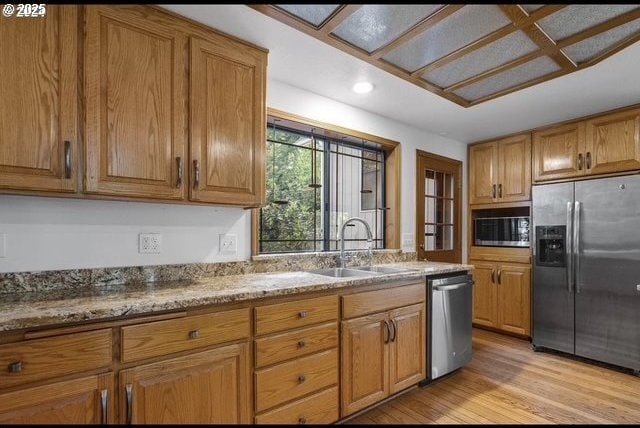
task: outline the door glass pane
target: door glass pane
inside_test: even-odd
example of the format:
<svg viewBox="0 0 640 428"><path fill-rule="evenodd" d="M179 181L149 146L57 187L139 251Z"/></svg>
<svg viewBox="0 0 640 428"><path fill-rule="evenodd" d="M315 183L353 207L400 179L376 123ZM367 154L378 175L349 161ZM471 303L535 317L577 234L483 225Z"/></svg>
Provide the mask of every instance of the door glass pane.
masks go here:
<svg viewBox="0 0 640 428"><path fill-rule="evenodd" d="M425 210L424 214L425 230L425 251L433 251L454 250L454 232L455 208L454 204L455 196L455 176L449 172L430 170L427 169L425 173Z"/></svg>
<svg viewBox="0 0 640 428"><path fill-rule="evenodd" d="M453 226L443 226L443 250L452 250L453 248Z"/></svg>
<svg viewBox="0 0 640 428"><path fill-rule="evenodd" d="M436 249L435 246L435 226L433 225L425 225L425 248L427 251L431 251Z"/></svg>

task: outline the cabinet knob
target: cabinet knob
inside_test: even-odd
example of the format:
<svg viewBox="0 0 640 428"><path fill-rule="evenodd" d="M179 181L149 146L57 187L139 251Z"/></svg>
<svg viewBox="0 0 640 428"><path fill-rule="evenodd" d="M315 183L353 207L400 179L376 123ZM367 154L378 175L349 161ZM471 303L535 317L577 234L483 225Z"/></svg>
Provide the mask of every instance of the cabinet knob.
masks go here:
<svg viewBox="0 0 640 428"><path fill-rule="evenodd" d="M200 334L199 330L194 330L189 332L189 338L191 339L195 339L199 338Z"/></svg>
<svg viewBox="0 0 640 428"><path fill-rule="evenodd" d="M307 423L306 417L302 416L298 419L298 424L303 425Z"/></svg>
<svg viewBox="0 0 640 428"><path fill-rule="evenodd" d="M8 371L11 373L18 373L22 372L23 367L22 366L22 362L20 361L15 361L17 362L10 363L8 367Z"/></svg>
<svg viewBox="0 0 640 428"><path fill-rule="evenodd" d="M298 317L302 319L302 318L306 318L307 314L307 312L305 311L301 311L299 312L298 313Z"/></svg>
<svg viewBox="0 0 640 428"><path fill-rule="evenodd" d="M298 340L297 347L300 348L304 348L306 345L305 341L303 340L299 341Z"/></svg>
<svg viewBox="0 0 640 428"><path fill-rule="evenodd" d="M298 383L301 384L305 382L306 380L306 376L304 375L299 375L298 378Z"/></svg>

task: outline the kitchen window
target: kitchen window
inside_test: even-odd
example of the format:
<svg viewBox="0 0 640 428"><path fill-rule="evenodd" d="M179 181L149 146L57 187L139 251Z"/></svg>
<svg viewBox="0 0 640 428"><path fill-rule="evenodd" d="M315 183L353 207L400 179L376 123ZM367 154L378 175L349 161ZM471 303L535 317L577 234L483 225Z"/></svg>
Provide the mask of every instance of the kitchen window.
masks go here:
<svg viewBox="0 0 640 428"><path fill-rule="evenodd" d="M373 235L372 249L394 248L389 243L389 218L396 219L398 199L394 188L390 186L386 179L390 154L395 165L398 156L387 146L365 134L352 135L323 127L316 123L304 123L270 114L267 119L266 146L266 193L265 204L258 211L254 225L257 230L257 245L257 254L334 251L339 250L338 232L345 219L356 216L362 218L370 224ZM347 226L345 233L345 249L367 249L367 238L364 228L358 224ZM396 244L394 234L391 244Z"/></svg>

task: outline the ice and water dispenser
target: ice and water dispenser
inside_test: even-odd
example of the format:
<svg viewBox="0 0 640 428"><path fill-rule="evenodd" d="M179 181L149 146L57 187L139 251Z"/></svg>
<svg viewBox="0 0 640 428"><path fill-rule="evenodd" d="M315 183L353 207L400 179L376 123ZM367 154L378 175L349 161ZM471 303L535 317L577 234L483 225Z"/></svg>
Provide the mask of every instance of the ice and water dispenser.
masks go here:
<svg viewBox="0 0 640 428"><path fill-rule="evenodd" d="M539 266L562 267L566 267L566 226L562 225L554 226L536 226L537 253L536 258L536 264Z"/></svg>

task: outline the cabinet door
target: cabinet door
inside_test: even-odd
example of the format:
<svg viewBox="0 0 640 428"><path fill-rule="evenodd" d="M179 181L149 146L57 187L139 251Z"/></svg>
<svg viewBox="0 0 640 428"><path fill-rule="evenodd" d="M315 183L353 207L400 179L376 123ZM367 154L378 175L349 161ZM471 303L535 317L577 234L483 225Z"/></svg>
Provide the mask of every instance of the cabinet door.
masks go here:
<svg viewBox="0 0 640 428"><path fill-rule="evenodd" d="M0 188L27 190L76 192L78 143L77 125L77 7L47 5L46 16L37 18L2 17L0 29Z"/></svg>
<svg viewBox="0 0 640 428"><path fill-rule="evenodd" d="M85 78L86 94L85 192L110 195L162 199L183 199L186 194L186 162L185 155L186 127L185 70L186 37L178 32L128 10L107 6L86 6Z"/></svg>
<svg viewBox="0 0 640 428"><path fill-rule="evenodd" d="M525 265L507 264L502 264L498 266L497 280L498 298L498 323L497 327L505 331L527 336L530 336L530 314L531 298L530 293L531 271L530 267Z"/></svg>
<svg viewBox="0 0 640 428"><path fill-rule="evenodd" d="M594 174L619 172L640 169L640 108L628 111L607 115L590 120L586 122L586 167L589 173Z"/></svg>
<svg viewBox="0 0 640 428"><path fill-rule="evenodd" d="M498 147L498 172L499 172L497 196L499 202L506 202L525 201L530 200L531 190L531 138L530 134L526 134L508 138L500 141Z"/></svg>
<svg viewBox="0 0 640 428"><path fill-rule="evenodd" d="M389 361L390 394L396 393L421 381L426 378L426 337L425 333L426 325L424 304L418 304L397 309L390 312L389 317L393 327L389 350L390 354Z"/></svg>
<svg viewBox="0 0 640 428"><path fill-rule="evenodd" d="M250 422L250 397L248 350L248 344L237 344L124 370L120 372L120 423L157 424L232 424Z"/></svg>
<svg viewBox="0 0 640 428"><path fill-rule="evenodd" d="M389 341L388 318L388 312L383 312L342 322L342 417L346 416L375 403L383 399L389 395L388 347L386 343Z"/></svg>
<svg viewBox="0 0 640 428"><path fill-rule="evenodd" d="M114 422L113 375L110 373L71 380L58 382L42 386L22 389L12 392L0 394L0 424L101 424Z"/></svg>
<svg viewBox="0 0 640 428"><path fill-rule="evenodd" d="M584 155L585 122L577 122L533 133L533 181L539 181L577 177L585 174L586 170Z"/></svg>
<svg viewBox="0 0 640 428"><path fill-rule="evenodd" d="M191 139L192 179L190 189L190 200L198 201L249 206L257 206L264 202L264 162L266 117L265 112L265 94L266 54L225 39L212 39L207 41L192 37L191 42Z"/></svg>
<svg viewBox="0 0 640 428"><path fill-rule="evenodd" d="M498 146L497 142L492 142L470 146L469 151L469 204L480 204L491 203L497 200L498 158Z"/></svg>
<svg viewBox="0 0 640 428"><path fill-rule="evenodd" d="M469 261L475 267L473 274L475 284L473 288L473 322L479 325L493 327L497 327L497 309L496 305L497 301L495 277L496 273L496 269L495 264L477 261Z"/></svg>

